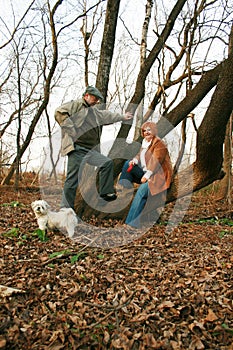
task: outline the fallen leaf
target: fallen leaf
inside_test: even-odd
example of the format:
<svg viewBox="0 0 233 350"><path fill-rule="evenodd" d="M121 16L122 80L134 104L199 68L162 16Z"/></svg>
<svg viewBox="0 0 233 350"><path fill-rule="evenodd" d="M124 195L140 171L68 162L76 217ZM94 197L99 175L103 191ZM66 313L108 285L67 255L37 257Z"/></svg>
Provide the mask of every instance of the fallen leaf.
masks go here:
<svg viewBox="0 0 233 350"><path fill-rule="evenodd" d="M14 288L6 286L0 285L0 295L3 297L10 296L14 293L25 293L25 291L21 289Z"/></svg>
<svg viewBox="0 0 233 350"><path fill-rule="evenodd" d="M206 316L205 321L209 322L213 322L217 320L218 318L213 311L214 310L209 309L208 311L208 315Z"/></svg>
<svg viewBox="0 0 233 350"><path fill-rule="evenodd" d="M158 306L158 310L160 310L166 308L170 308L174 307L175 304L173 302L169 301L166 301L162 303Z"/></svg>
<svg viewBox="0 0 233 350"><path fill-rule="evenodd" d="M110 339L110 336L108 332L105 330L104 333L104 339L103 340L105 344L109 344L108 343Z"/></svg>
<svg viewBox="0 0 233 350"><path fill-rule="evenodd" d="M0 337L0 349L4 348L5 347L7 343L5 338L1 336Z"/></svg>

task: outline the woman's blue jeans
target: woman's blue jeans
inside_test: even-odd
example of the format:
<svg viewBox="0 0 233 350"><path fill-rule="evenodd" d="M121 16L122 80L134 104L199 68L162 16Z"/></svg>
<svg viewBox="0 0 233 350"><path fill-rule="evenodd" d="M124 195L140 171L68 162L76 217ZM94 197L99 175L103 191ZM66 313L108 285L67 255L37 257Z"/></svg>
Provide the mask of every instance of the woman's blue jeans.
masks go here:
<svg viewBox="0 0 233 350"><path fill-rule="evenodd" d="M138 183L140 185L131 204L125 223L133 227L138 228L142 226L142 221L144 225L152 222L156 222L159 216L159 214L156 209L163 206L165 202L166 196L166 191L161 192L154 196L151 196L149 189L148 182L141 184L141 179L145 173L139 166L135 165L132 170L128 174L127 170L129 166L129 161L126 161L123 166L122 171L119 182L123 187L128 188L132 188L134 183Z"/></svg>
<svg viewBox="0 0 233 350"><path fill-rule="evenodd" d="M119 184L128 189L133 187L133 183L140 184L132 203L128 214L125 222L129 225L135 227L140 227L140 216L146 204L149 193L148 182L141 185L141 179L144 175L144 171L137 165L134 165L131 171L127 172L129 165L129 160L124 163L119 181Z"/></svg>
<svg viewBox="0 0 233 350"><path fill-rule="evenodd" d="M147 201L147 199L149 195L149 189L147 181L146 183L141 184L138 189L131 205L130 208L129 212L126 219L125 223L131 226L138 228L140 227L140 220L141 214L144 208Z"/></svg>

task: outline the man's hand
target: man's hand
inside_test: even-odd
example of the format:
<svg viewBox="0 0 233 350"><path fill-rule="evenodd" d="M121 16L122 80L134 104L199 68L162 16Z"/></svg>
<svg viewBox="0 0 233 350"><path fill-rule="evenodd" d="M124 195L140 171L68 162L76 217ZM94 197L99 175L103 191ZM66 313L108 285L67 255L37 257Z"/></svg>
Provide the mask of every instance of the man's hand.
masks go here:
<svg viewBox="0 0 233 350"><path fill-rule="evenodd" d="M134 116L133 113L129 112L126 112L125 116L124 117L125 120L131 120L133 117Z"/></svg>

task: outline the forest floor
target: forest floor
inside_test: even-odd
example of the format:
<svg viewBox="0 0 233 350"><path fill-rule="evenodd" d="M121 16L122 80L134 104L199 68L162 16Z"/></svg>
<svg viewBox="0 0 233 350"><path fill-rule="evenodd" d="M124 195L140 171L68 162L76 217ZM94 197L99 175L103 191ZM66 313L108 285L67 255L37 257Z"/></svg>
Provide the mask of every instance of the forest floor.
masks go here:
<svg viewBox="0 0 233 350"><path fill-rule="evenodd" d="M199 350L204 349L233 350L233 209L225 202L216 200L213 191L203 190L194 195L183 219L170 233L166 232L166 221L173 206L168 205L159 222L142 235L121 246L116 246L106 249L69 239L64 233L49 231L46 236L38 230L36 220L31 208L31 202L40 198L40 193L35 188L25 187L16 192L12 187L0 187L0 349L18 350L35 349L41 350L78 349L122 349ZM96 230L103 230L94 221ZM114 229L110 223L109 232Z"/></svg>

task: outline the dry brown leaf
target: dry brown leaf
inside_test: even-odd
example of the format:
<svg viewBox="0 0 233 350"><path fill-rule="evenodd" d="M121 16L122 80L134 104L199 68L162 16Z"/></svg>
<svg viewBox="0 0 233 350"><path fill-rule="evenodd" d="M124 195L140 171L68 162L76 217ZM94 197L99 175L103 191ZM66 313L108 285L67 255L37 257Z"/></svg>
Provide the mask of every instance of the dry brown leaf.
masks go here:
<svg viewBox="0 0 233 350"><path fill-rule="evenodd" d="M148 320L149 318L157 316L155 313L150 314L142 313L138 315L137 315L130 320L132 322L142 322Z"/></svg>
<svg viewBox="0 0 233 350"><path fill-rule="evenodd" d="M178 342L171 340L170 342L170 346L171 345L173 350L180 350L180 346Z"/></svg>
<svg viewBox="0 0 233 350"><path fill-rule="evenodd" d="M111 283L114 282L114 278L110 275L106 275L104 276L107 280L107 281Z"/></svg>
<svg viewBox="0 0 233 350"><path fill-rule="evenodd" d="M105 344L109 344L108 343L110 339L110 335L105 329L104 333L104 337L103 341Z"/></svg>
<svg viewBox="0 0 233 350"><path fill-rule="evenodd" d="M201 340L202 339L200 339L196 337L192 340L192 341L189 347L190 350L201 350L205 349L205 347Z"/></svg>
<svg viewBox="0 0 233 350"><path fill-rule="evenodd" d="M158 310L160 310L166 308L171 308L175 306L176 305L172 302L170 301L166 301L162 303L158 306Z"/></svg>
<svg viewBox="0 0 233 350"><path fill-rule="evenodd" d="M5 347L7 343L6 339L4 337L0 336L0 349L6 348Z"/></svg>
<svg viewBox="0 0 233 350"><path fill-rule="evenodd" d="M65 338L64 334L62 330L57 330L56 332L55 330L49 340L52 344L53 343L57 340L60 339L62 343L63 344L65 340Z"/></svg>
<svg viewBox="0 0 233 350"><path fill-rule="evenodd" d="M164 347L165 342L163 341L158 341L155 339L153 334L152 333L148 333L143 336L143 345L149 348L154 349L160 349Z"/></svg>
<svg viewBox="0 0 233 350"><path fill-rule="evenodd" d="M213 322L217 320L218 318L215 313L214 313L212 309L209 309L208 311L208 315L206 316L205 321L209 322Z"/></svg>
<svg viewBox="0 0 233 350"><path fill-rule="evenodd" d="M7 286L0 285L0 295L3 297L11 296L14 293L25 293L25 291L21 289L9 287Z"/></svg>
<svg viewBox="0 0 233 350"><path fill-rule="evenodd" d="M199 331L199 332L201 331L205 331L204 323L199 322L195 321L192 323L188 325L190 326L188 326L191 331L195 332L195 328L200 330Z"/></svg>
<svg viewBox="0 0 233 350"><path fill-rule="evenodd" d="M129 350L131 347L133 343L133 340L129 340L126 336L125 334L121 334L118 338L112 340L111 345L115 347L117 349Z"/></svg>

